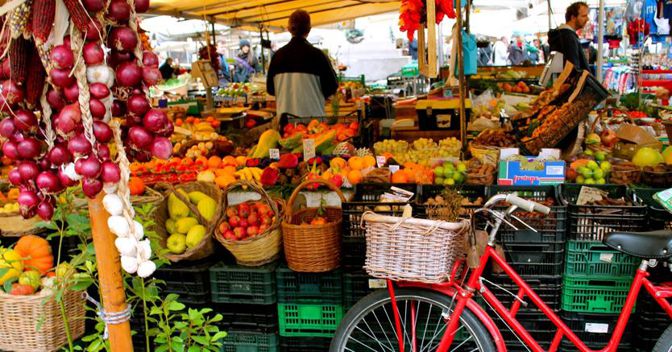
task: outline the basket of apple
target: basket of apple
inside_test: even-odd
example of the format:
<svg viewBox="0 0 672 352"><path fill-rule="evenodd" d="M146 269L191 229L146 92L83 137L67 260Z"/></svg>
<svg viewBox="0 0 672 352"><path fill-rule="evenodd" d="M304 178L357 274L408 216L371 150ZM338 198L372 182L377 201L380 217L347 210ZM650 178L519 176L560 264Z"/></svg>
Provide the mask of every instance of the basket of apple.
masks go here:
<svg viewBox="0 0 672 352"><path fill-rule="evenodd" d="M260 266L275 261L279 256L282 244L282 239L280 227L280 211L276 203L260 186L255 183L244 181L238 181L231 184L225 189L223 198L225 213L216 230L216 239L229 251L234 255L238 264L246 266ZM237 188L246 188L248 192L258 193L262 198L257 201L248 201L229 206L228 194Z"/></svg>
<svg viewBox="0 0 672 352"><path fill-rule="evenodd" d="M178 262L183 260L192 261L206 258L214 252L214 246L212 236L218 223L218 217L221 212L221 192L215 185L203 182L193 182L180 185L177 189L170 185L161 185L167 189L164 200L160 204L155 213L155 229L162 245L169 250L165 257L172 262Z"/></svg>

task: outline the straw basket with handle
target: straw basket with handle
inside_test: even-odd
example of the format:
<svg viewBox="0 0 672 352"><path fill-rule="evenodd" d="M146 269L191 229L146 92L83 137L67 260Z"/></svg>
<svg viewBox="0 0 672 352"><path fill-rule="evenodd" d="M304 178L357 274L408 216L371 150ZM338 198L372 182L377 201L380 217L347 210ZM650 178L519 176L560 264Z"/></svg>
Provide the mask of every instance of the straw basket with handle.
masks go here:
<svg viewBox="0 0 672 352"><path fill-rule="evenodd" d="M284 247L286 259L290 269L299 272L324 272L336 269L340 264L340 252L342 212L342 208L328 207L324 208L325 212L322 216L326 218L327 223L310 225L311 220L317 217L319 208L307 208L294 212L293 207L297 197L302 190L311 185L316 184L324 185L337 193L342 202L346 201L342 191L331 183L324 180L309 180L302 183L296 187L288 201L285 213L285 219L282 223L282 230L284 238Z"/></svg>
<svg viewBox="0 0 672 352"><path fill-rule="evenodd" d="M265 232L256 236L242 240L234 240L226 239L218 228L215 233L215 238L228 250L234 255L238 264L246 266L261 266L274 261L278 258L281 249L282 237L280 228L281 218L281 209L279 209L276 202L260 187L253 183L245 181L238 181L227 186L223 193L223 201L224 205L222 210L224 214L221 221L227 221L226 212L228 205L228 193L237 188L247 186L248 191L252 191L261 195L261 200L268 204L275 215L271 224Z"/></svg>
<svg viewBox="0 0 672 352"><path fill-rule="evenodd" d="M178 262L184 260L193 261L205 258L211 255L214 251L214 244L212 239L212 235L218 222L218 215L222 214L221 207L221 191L213 184L202 182L191 182L179 186L179 189L183 190L188 193L194 191L199 191L209 196L216 202L217 206L214 217L209 221L202 217L196 206L191 203L189 199L179 192L171 185L166 184L161 186L166 189L165 198L159 205L154 214L155 230L160 239L161 244L165 249L167 239L170 235L167 231L165 226L166 220L170 218L168 210L168 196L172 193L189 208L190 212L195 216L200 224L206 227L206 234L198 245L188 248L183 254L167 254L166 258L173 262Z"/></svg>
<svg viewBox="0 0 672 352"><path fill-rule="evenodd" d="M366 225L366 257L365 268L369 275L378 278L399 281L408 281L430 283L439 283L448 280L454 261L465 254L465 239L470 225L466 219L460 222L448 222L402 217L384 216L368 212L363 215L362 220Z"/></svg>
<svg viewBox="0 0 672 352"><path fill-rule="evenodd" d="M65 327L58 302L47 291L43 290L36 294L27 296L17 296L0 292L0 311L2 315L0 322L0 350L33 352L38 351L54 351L58 350L67 343ZM83 335L85 328L85 301L81 292L66 290L62 297L71 337L75 339ZM36 328L41 321L40 329Z"/></svg>

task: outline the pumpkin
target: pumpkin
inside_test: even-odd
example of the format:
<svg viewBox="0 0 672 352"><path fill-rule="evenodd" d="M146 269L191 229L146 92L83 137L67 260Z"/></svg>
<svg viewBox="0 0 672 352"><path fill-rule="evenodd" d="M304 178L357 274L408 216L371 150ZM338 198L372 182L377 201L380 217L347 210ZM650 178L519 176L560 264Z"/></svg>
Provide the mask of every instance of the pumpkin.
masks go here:
<svg viewBox="0 0 672 352"><path fill-rule="evenodd" d="M21 237L13 249L23 258L24 268L27 270L38 270L43 275L44 275L53 268L54 262L51 247L48 242L44 238L34 235L28 235Z"/></svg>

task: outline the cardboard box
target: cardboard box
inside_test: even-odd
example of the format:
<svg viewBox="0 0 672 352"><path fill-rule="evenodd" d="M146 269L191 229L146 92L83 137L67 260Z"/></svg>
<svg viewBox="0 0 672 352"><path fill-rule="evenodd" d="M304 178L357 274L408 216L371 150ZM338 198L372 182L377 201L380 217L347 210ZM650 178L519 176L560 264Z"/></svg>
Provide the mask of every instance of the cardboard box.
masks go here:
<svg viewBox="0 0 672 352"><path fill-rule="evenodd" d="M513 155L519 155L519 148L505 148L500 151L500 157L498 175L498 185L550 185L563 183L565 179L565 162L561 160L557 161L553 161L543 160L543 170L523 170L523 162L517 160L509 161L504 160ZM539 156L535 157L526 157L530 161L534 161L540 159L544 159L550 156L558 158L560 154L560 150L556 149L542 149Z"/></svg>

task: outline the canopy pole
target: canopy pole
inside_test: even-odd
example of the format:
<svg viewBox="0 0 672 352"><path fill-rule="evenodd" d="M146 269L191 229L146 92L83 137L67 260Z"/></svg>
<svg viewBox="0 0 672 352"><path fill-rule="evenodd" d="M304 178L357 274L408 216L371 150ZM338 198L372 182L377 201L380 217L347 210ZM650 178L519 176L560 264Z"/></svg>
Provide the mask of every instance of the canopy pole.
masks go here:
<svg viewBox="0 0 672 352"><path fill-rule="evenodd" d="M551 0L549 0L547 1L548 17L548 30L550 31L552 28L552 11Z"/></svg>
<svg viewBox="0 0 672 352"><path fill-rule="evenodd" d="M88 203L92 237L97 261L101 297L103 308L107 314L116 314L127 310L127 305L122 276L119 253L114 244L115 236L109 229L107 222L109 215L103 206L102 201L104 194L102 191L95 199L90 199ZM119 324L108 324L109 339L112 352L133 352L131 336L130 322L127 320Z"/></svg>
<svg viewBox="0 0 672 352"><path fill-rule="evenodd" d="M457 24L457 38L453 45L457 45L457 56L456 61L458 65L459 95L460 130L460 138L462 142L462 149L466 152L467 142L466 138L467 126L465 106L466 92L464 69L462 35L463 26L462 11L462 0L456 0Z"/></svg>
<svg viewBox="0 0 672 352"><path fill-rule="evenodd" d="M263 44L264 40L263 35L263 26L261 23L259 26L260 42L261 49L260 47L261 56L261 60L262 66L261 64L262 69L262 73L266 74L265 69L266 65L265 60L264 49Z"/></svg>
<svg viewBox="0 0 672 352"><path fill-rule="evenodd" d="M604 27L605 5L604 0L599 0L598 21L598 46L597 59L596 66L597 64L596 72L597 78L599 82L603 82L603 62L604 40Z"/></svg>

